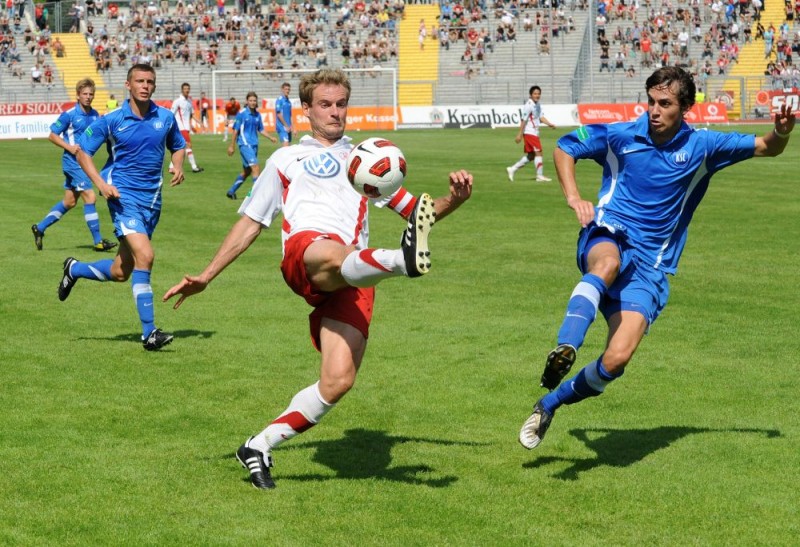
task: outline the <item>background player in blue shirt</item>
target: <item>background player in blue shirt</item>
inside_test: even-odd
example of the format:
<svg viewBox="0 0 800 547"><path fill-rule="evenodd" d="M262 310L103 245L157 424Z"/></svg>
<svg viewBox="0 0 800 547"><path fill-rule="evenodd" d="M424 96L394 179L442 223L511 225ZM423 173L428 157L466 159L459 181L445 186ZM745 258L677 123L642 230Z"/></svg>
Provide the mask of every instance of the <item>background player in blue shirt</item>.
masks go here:
<svg viewBox="0 0 800 547"><path fill-rule="evenodd" d="M124 102L121 107L92 123L81 138L77 159L83 169L106 198L120 247L116 258L84 264L71 257L65 259L62 279L58 289L59 299L65 301L79 278L101 281L122 282L131 279L133 294L141 324L143 345L146 350L157 350L173 341L173 336L155 327L152 289L150 283L151 271L154 260L154 251L150 240L158 222L161 210L162 173L165 147L171 151L175 171L170 182L173 187L185 180L182 167L186 145L171 111L158 106L150 100L156 86L156 75L151 65L137 64L129 69L125 85L130 93L130 99ZM112 141L114 161L110 169L104 170L105 180L93 165L92 156L107 141Z"/></svg>
<svg viewBox="0 0 800 547"><path fill-rule="evenodd" d="M77 143L86 128L99 117L99 113L91 107L95 93L95 84L93 80L86 78L76 82L76 106L62 113L50 127L49 141L64 149L62 160L62 170L65 176L64 187L65 191L63 200L55 204L40 223L32 225L31 229L33 233L36 248L41 251L43 247L43 238L47 228L61 219L63 215L76 206L78 197L84 200L84 218L93 238L93 247L97 252L108 251L118 245L101 237L99 217L96 210L96 198L91 181L78 164L75 155L78 149Z"/></svg>
<svg viewBox="0 0 800 547"><path fill-rule="evenodd" d="M229 156L233 155L237 143L242 160L243 169L225 195L232 200L237 199L236 192L250 174L255 182L260 174L260 169L258 159L258 138L260 134L270 139L273 143L277 143L277 138L270 135L265 130L261 116L257 109L258 103L258 95L252 91L246 95L246 108L238 113L233 127L234 131L234 136L227 152Z"/></svg>
<svg viewBox="0 0 800 547"><path fill-rule="evenodd" d="M666 304L669 294L668 274L675 274L693 213L706 192L711 176L721 169L752 157L776 156L783 153L795 124L795 114L785 104L775 116L774 129L762 137L693 129L682 118L694 104L696 88L690 74L675 66L657 69L647 80L648 112L634 122L585 126L561 138L554 156L557 173L569 207L574 210L581 225L576 259L583 276L573 291L558 336L558 345L548 356L540 385L552 391L540 399L520 432L519 440L526 448L533 449L541 442L558 407L600 395L609 383L622 375L643 337ZM604 314L609 330L605 351L570 380L560 383L576 359L576 355L598 310ZM593 159L604 168L597 206L581 197L577 187L575 163L581 159Z"/></svg>
<svg viewBox="0 0 800 547"><path fill-rule="evenodd" d="M282 95L277 99L275 104L276 120L276 132L283 147L288 147L291 143L294 132L292 124L292 106L290 97L291 87L291 83L284 82L281 87Z"/></svg>

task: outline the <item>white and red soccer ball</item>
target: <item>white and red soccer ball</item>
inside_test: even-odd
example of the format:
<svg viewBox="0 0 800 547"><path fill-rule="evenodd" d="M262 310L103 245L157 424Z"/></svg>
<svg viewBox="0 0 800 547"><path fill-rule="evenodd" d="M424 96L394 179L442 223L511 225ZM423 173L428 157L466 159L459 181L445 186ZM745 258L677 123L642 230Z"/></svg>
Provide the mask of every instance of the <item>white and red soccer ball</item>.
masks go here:
<svg viewBox="0 0 800 547"><path fill-rule="evenodd" d="M346 167L347 177L353 188L363 195L370 198L379 198L388 196L395 192L402 184L407 171L406 161L401 150L389 140L382 138L371 138L362 142L353 148L348 157Z"/></svg>

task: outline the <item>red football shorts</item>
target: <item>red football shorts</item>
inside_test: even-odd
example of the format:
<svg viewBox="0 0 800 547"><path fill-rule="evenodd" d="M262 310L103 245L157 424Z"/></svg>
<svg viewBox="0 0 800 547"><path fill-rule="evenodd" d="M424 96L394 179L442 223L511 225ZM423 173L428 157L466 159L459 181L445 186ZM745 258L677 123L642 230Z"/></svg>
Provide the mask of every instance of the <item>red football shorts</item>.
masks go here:
<svg viewBox="0 0 800 547"><path fill-rule="evenodd" d="M539 136L524 134L524 153L541 152L542 148Z"/></svg>
<svg viewBox="0 0 800 547"><path fill-rule="evenodd" d="M310 244L321 239L328 239L345 244L338 235L310 231L304 231L291 236L284 245L284 257L281 263L281 269L285 282L297 294L303 297L307 303L315 308L309 316L310 332L314 346L319 352L321 322L324 317L345 323L357 329L367 338L372 317L375 293L374 287L366 288L347 287L333 292L319 291L309 280L305 269L304 256L305 251Z"/></svg>
<svg viewBox="0 0 800 547"><path fill-rule="evenodd" d="M190 131L186 130L185 130L180 131L180 132L187 144L187 148L191 146L191 140Z"/></svg>

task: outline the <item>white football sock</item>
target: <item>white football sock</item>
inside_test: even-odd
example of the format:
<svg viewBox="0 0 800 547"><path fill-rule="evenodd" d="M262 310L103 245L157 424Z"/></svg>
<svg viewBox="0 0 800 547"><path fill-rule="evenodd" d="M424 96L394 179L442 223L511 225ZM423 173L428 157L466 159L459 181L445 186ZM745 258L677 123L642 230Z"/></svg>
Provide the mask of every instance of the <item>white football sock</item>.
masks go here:
<svg viewBox="0 0 800 547"><path fill-rule="evenodd" d="M513 165L512 168L515 171L521 168L531 161L526 157L528 156L523 156L520 160Z"/></svg>
<svg viewBox="0 0 800 547"><path fill-rule="evenodd" d="M270 453L271 449L316 425L335 405L327 403L319 392L319 382L303 389L294 396L286 410L259 434L249 441L248 446L264 453Z"/></svg>
<svg viewBox="0 0 800 547"><path fill-rule="evenodd" d="M405 262L402 249L393 250L379 249L366 249L361 251L356 251L349 254L342 263L341 273L346 282L353 287L372 287L382 280L391 277L406 275Z"/></svg>

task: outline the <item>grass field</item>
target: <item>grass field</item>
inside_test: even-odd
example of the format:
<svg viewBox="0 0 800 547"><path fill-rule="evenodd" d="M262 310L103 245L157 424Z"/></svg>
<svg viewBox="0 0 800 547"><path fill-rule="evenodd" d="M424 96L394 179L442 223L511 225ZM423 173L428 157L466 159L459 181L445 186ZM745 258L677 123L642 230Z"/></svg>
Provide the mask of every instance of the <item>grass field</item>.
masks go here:
<svg viewBox="0 0 800 547"><path fill-rule="evenodd" d="M783 157L747 161L717 174L694 222L668 307L647 336L625 376L599 398L559 411L543 445L530 453L517 444L518 429L543 391L536 385L578 274L573 262L577 224L556 183L534 183L530 165L510 185L504 169L522 154L510 130L402 131L391 135L408 157L410 190L444 194L448 170L461 166L475 173L474 199L433 230L433 272L420 280L394 279L380 285L368 352L355 388L321 424L274 452L276 491L253 490L233 454L238 445L283 410L294 392L317 379L318 356L308 341L306 304L285 287L279 271L279 232L269 230L203 293L177 311L157 303L156 323L177 338L164 352L143 352L130 284L78 282L68 302L60 303L55 294L65 256L96 260L79 207L47 231L42 252L35 251L30 230L62 195L58 149L46 141L2 141L0 333L0 544L57 545L216 545L792 545L800 533L800 469L798 291L800 137L794 137ZM204 174L188 173L185 185L164 190L164 212L154 239L156 258L152 286L158 298L184 274L201 271L236 218L236 204L223 197L240 164L227 156L219 137L198 136L194 148ZM392 213L373 210L371 244L395 248L404 224ZM585 197L595 198L600 169L591 162L579 163L579 177ZM602 350L606 325L594 326L578 360L582 366ZM550 155L560 131L545 131L546 173L554 177ZM112 236L106 207L100 203L103 236ZM263 143L262 160L275 147ZM765 126L738 129L765 133Z"/></svg>

